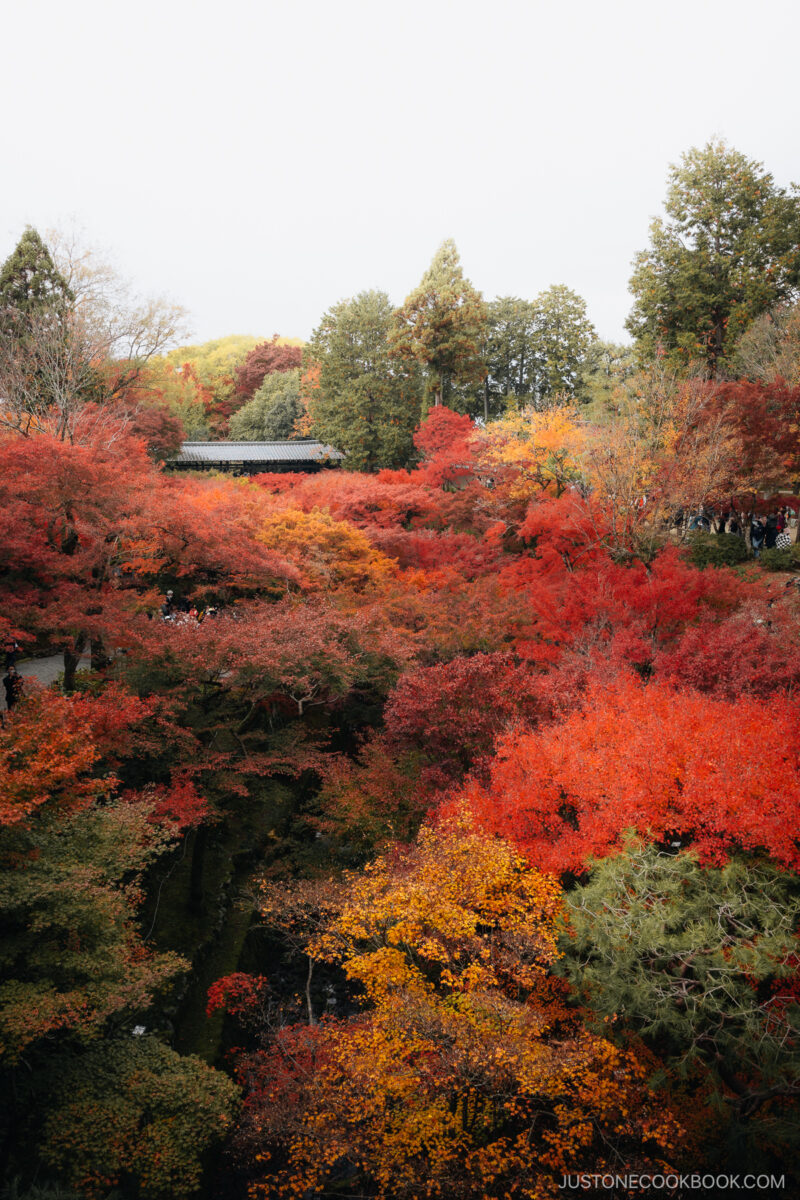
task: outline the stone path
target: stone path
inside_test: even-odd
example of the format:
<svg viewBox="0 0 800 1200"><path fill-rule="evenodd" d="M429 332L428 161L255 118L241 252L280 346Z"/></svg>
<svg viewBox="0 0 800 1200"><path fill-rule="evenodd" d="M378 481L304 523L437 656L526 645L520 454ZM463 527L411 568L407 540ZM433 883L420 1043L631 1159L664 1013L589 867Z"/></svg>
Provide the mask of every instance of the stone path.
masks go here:
<svg viewBox="0 0 800 1200"><path fill-rule="evenodd" d="M16 664L19 674L24 678L34 678L44 685L52 684L64 668L63 655L59 654L46 657L21 661ZM0 711L6 710L5 689L0 687ZM82 657L79 668L88 668L90 664L90 656L87 654ZM1 675L5 675L4 669Z"/></svg>

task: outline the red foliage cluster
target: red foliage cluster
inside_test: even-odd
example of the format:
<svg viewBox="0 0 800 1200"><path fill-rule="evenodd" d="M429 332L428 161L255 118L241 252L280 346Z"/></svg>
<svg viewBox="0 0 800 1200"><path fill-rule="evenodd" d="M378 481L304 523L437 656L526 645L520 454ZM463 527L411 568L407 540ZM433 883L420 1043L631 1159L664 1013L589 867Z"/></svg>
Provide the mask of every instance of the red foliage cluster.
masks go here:
<svg viewBox="0 0 800 1200"><path fill-rule="evenodd" d="M234 972L215 981L208 989L206 1015L210 1017L218 1010L239 1017L246 1015L260 1005L269 988L267 977L240 972Z"/></svg>
<svg viewBox="0 0 800 1200"><path fill-rule="evenodd" d="M156 820L171 822L180 831L195 827L210 819L213 810L207 799L199 793L194 782L186 773L178 771L169 785L150 785L142 794L142 798L153 803L153 815Z"/></svg>
<svg viewBox="0 0 800 1200"><path fill-rule="evenodd" d="M326 510L337 519L350 521L361 528L374 527L387 529L427 520L436 508L437 496L406 472L395 472L403 478L386 481L384 471L379 476L347 474L335 470L316 474L295 477L290 488L280 489L291 494L286 497L292 506L308 512L317 507ZM277 490L272 474L257 478L258 483L272 490Z"/></svg>
<svg viewBox="0 0 800 1200"><path fill-rule="evenodd" d="M486 535L481 538L465 532L441 532L433 530L406 530L394 528L389 530L374 530L370 532L372 543L386 555L396 560L400 567L439 572L445 569L456 569L464 580L469 580L498 569L503 557L503 547L494 536Z"/></svg>
<svg viewBox="0 0 800 1200"><path fill-rule="evenodd" d="M237 398L242 402L250 400L259 388L268 374L296 369L301 366L302 354L301 347L279 343L277 333L271 339L260 343L249 352L244 360L235 370L235 389Z"/></svg>
<svg viewBox="0 0 800 1200"><path fill-rule="evenodd" d="M414 434L413 441L423 460L420 472L426 483L436 486L464 478L472 474L472 456L470 450L470 440L475 427L471 417L458 414L443 406L437 406L431 410Z"/></svg>
<svg viewBox="0 0 800 1200"><path fill-rule="evenodd" d="M502 571L501 582L519 592L531 607L536 623L536 638L520 649L535 659L553 663L568 660L582 665L587 674L600 665L598 660L650 669L657 652L673 645L686 629L704 613L723 614L732 610L745 593L732 571L702 571L687 564L675 547L669 547L649 567L638 561L622 566L601 555L591 555L574 567L559 555L542 553L539 557L517 557Z"/></svg>
<svg viewBox="0 0 800 1200"><path fill-rule="evenodd" d="M800 688L800 647L796 639L796 618L782 609L760 607L750 611L737 612L718 622L707 614L688 628L674 647L656 654L654 665L656 674L678 686L686 686L734 701L741 696L748 695L766 700L777 693L787 697L796 697Z"/></svg>
<svg viewBox="0 0 800 1200"><path fill-rule="evenodd" d="M0 825L25 824L40 809L63 816L84 809L100 797L113 794L119 780L111 772L142 752L163 749L164 723L155 716L160 705L154 697L144 701L112 682L98 695L82 694L66 697L28 682L24 698L0 727L0 771L5 781L0 810ZM127 789L121 799L131 803L147 802L151 807L154 821L166 821L180 830L200 823L211 815L207 801L198 793L191 779L177 768L169 785L150 784L140 791Z"/></svg>
<svg viewBox="0 0 800 1200"><path fill-rule="evenodd" d="M689 844L707 861L722 861L734 848L763 849L783 866L800 866L800 849L796 834L800 810L800 779L796 729L800 712L794 703L768 704L747 697L736 703L622 676L612 686L591 683L581 706L561 722L533 731L514 731L501 737L488 784L472 781L463 792L483 826L515 841L538 868L555 872L582 871L590 857L608 855L621 845L624 832L631 829L660 841Z"/></svg>
<svg viewBox="0 0 800 1200"><path fill-rule="evenodd" d="M137 594L161 574L197 587L210 584L240 591L261 587L269 576L283 585L300 580L295 568L253 538L254 519L235 484L163 476L148 458L141 441L122 436L106 442L107 429L98 428L86 444L70 444L43 435L35 439L0 437L0 537L6 551L0 569L0 598L8 618L30 633L42 632L57 646L72 646L77 633L125 645L131 610L139 605Z"/></svg>
<svg viewBox="0 0 800 1200"><path fill-rule="evenodd" d="M186 431L180 419L172 414L164 404L139 404L133 412L130 424L130 431L133 436L144 441L148 453L156 462L176 455L186 438Z"/></svg>
<svg viewBox="0 0 800 1200"><path fill-rule="evenodd" d="M496 653L453 658L450 662L415 669L404 674L387 701L385 712L385 743L399 751L421 750L429 764L422 774L422 781L429 787L440 788L448 786L491 753L496 736L510 723L535 724L542 714L540 677L528 667L516 663L510 655Z"/></svg>
<svg viewBox="0 0 800 1200"><path fill-rule="evenodd" d="M738 380L720 385L714 392L713 411L721 416L725 424L734 434L738 448L735 479L731 479L732 490L738 490L742 483L752 480L752 491L759 491L765 486L780 486L785 480L795 478L800 470L800 446L796 433L800 416L800 388L791 388L780 378L766 383Z"/></svg>

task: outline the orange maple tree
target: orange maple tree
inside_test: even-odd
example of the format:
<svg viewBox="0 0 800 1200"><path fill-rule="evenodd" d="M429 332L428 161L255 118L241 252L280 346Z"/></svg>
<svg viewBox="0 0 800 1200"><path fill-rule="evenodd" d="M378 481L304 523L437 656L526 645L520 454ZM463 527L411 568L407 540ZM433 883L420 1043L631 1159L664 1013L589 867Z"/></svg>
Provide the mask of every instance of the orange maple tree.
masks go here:
<svg viewBox="0 0 800 1200"><path fill-rule="evenodd" d="M610 684L592 682L579 706L562 721L533 731L514 731L500 737L488 784L472 781L462 794L484 829L512 838L541 870L580 871L591 857L607 855L623 844L625 831L632 829L653 840L691 846L705 862L721 862L734 847L765 851L781 865L796 867L800 861L796 831L800 805L800 780L796 730L799 713L794 702L783 701L778 708L749 696L733 702L623 675Z"/></svg>

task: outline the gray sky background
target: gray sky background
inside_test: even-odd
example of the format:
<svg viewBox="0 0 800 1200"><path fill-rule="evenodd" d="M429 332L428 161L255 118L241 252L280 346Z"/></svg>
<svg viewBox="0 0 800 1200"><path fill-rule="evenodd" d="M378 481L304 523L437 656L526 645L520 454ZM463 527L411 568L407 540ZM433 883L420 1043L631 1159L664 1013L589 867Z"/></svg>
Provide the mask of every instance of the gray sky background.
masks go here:
<svg viewBox="0 0 800 1200"><path fill-rule="evenodd" d="M800 7L795 0L670 0L561 0L402 0L260 0L166 0L125 5L91 0L30 0L2 6L0 260L10 253L25 225L81 229L85 241L100 245L143 294L165 294L189 308L195 341L242 333L307 337L330 304L366 288L382 288L398 304L415 285L444 237L456 239L466 274L484 294L532 297L551 284L564 283L583 296L601 337L623 340L632 256L647 243L649 221L662 210L668 167L685 151L717 135L770 169L781 186L800 179L797 50L800 39Z"/></svg>

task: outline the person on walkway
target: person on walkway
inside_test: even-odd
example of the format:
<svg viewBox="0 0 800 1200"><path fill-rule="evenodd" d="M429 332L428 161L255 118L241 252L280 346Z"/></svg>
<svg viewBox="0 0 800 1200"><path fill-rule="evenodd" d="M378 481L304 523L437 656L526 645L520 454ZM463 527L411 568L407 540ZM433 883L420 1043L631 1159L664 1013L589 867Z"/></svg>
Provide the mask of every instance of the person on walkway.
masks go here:
<svg viewBox="0 0 800 1200"><path fill-rule="evenodd" d="M765 533L765 529L761 519L754 516L752 520L750 529L751 543L755 558L759 558L764 545Z"/></svg>
<svg viewBox="0 0 800 1200"><path fill-rule="evenodd" d="M162 603L160 611L162 618L166 619L172 617L174 610L174 604L173 600L174 594L172 590L167 590L163 603Z"/></svg>
<svg viewBox="0 0 800 1200"><path fill-rule="evenodd" d="M10 712L21 697L23 686L23 681L12 662L2 682L5 690L6 700L6 707Z"/></svg>
<svg viewBox="0 0 800 1200"><path fill-rule="evenodd" d="M5 650L5 667L7 669L15 665L21 649L20 644L13 638L6 643Z"/></svg>
<svg viewBox="0 0 800 1200"><path fill-rule="evenodd" d="M770 513L766 521L764 545L766 549L774 549L778 532L777 513Z"/></svg>

